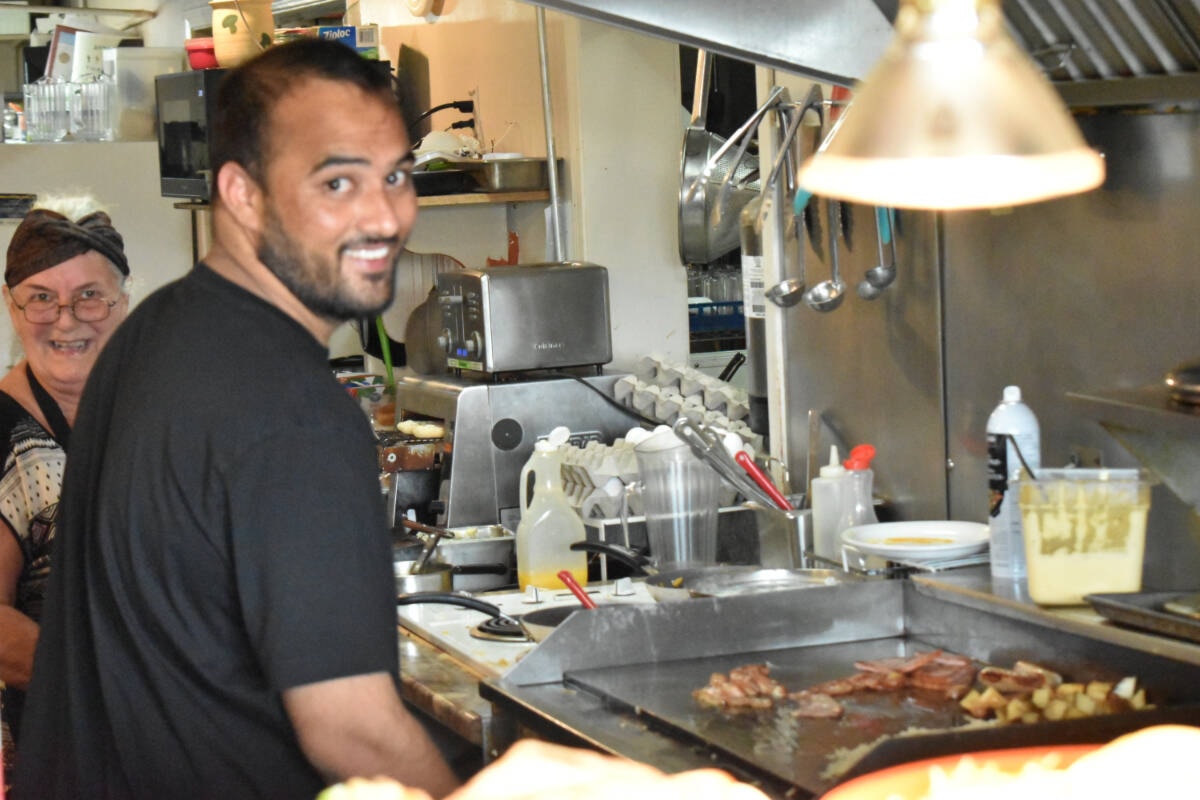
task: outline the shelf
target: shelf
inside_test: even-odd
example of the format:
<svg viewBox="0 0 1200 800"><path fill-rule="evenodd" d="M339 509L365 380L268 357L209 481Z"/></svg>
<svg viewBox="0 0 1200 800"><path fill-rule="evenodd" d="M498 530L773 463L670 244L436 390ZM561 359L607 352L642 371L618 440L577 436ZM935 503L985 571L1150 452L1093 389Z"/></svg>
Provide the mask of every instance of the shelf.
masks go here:
<svg viewBox="0 0 1200 800"><path fill-rule="evenodd" d="M1195 437L1200 441L1200 408L1177 403L1170 398L1166 387L1160 384L1136 388L1087 393L1067 393L1068 400L1087 416L1102 424L1134 430L1151 431L1183 437Z"/></svg>
<svg viewBox="0 0 1200 800"><path fill-rule="evenodd" d="M447 195L419 196L419 207L432 207L513 203L548 201L551 195L548 190L517 192L483 192Z"/></svg>
<svg viewBox="0 0 1200 800"><path fill-rule="evenodd" d="M1157 475L1183 501L1200 511L1200 409L1172 401L1164 384L1087 394L1067 393L1067 400L1086 416L1096 421L1144 465Z"/></svg>

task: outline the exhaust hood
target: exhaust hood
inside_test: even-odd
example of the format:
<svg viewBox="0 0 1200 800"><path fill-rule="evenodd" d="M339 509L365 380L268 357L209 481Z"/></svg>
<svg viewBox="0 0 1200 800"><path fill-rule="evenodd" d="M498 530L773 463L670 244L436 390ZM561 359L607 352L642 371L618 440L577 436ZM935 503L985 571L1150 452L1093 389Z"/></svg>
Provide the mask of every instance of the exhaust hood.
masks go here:
<svg viewBox="0 0 1200 800"><path fill-rule="evenodd" d="M530 3L672 40L744 61L805 75L818 81L847 85L864 77L892 39L891 19L895 16L897 0L670 0L534 0ZM887 16L879 6L891 6Z"/></svg>
<svg viewBox="0 0 1200 800"><path fill-rule="evenodd" d="M1003 0L1003 11L1009 31L1072 106L1128 105L1200 101L1200 0ZM569 0L525 0L530 3L706 49L715 53L848 87L863 78L891 41L898 0Z"/></svg>

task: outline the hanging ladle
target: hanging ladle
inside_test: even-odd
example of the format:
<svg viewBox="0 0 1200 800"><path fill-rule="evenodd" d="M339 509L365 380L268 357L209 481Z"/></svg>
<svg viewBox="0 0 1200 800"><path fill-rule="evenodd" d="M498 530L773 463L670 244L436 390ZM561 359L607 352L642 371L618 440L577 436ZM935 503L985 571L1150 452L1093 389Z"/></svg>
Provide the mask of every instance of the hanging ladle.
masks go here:
<svg viewBox="0 0 1200 800"><path fill-rule="evenodd" d="M831 278L821 282L809 289L804 295L804 299L808 306L819 312L829 312L839 307L845 298L845 283L841 280L837 244L837 226L833 224L836 212L834 200L827 200L828 234L830 252Z"/></svg>
<svg viewBox="0 0 1200 800"><path fill-rule="evenodd" d="M804 299L806 285L803 277L787 277L766 291L766 297L777 306L786 308L794 306ZM798 272L800 276L804 275L804 246L802 240L799 247L798 264ZM798 215L803 213L811 195L803 189L799 189L797 194L804 194L803 205L798 205Z"/></svg>
<svg viewBox="0 0 1200 800"><path fill-rule="evenodd" d="M863 299L870 300L878 298L884 289L895 280L895 253L890 220L890 208L876 207L875 212L878 247L879 264L867 270L863 281L858 284L857 293ZM890 262L886 259L884 251L885 244L891 245L893 255Z"/></svg>
<svg viewBox="0 0 1200 800"><path fill-rule="evenodd" d="M789 153L793 140L798 133L800 124L809 111L815 112L818 118L818 132L824 128L823 94L820 84L814 84L784 136L776 163L772 170L772 177L770 185L764 188L764 193L773 188L773 181L784 158ZM765 294L771 302L780 307L791 307L799 303L804 297L806 287L804 277L804 246L801 240L799 250L798 277L788 277L768 289ZM804 213L812 195L802 188L796 187L793 199L793 220L800 218ZM789 177L795 172L789 169Z"/></svg>

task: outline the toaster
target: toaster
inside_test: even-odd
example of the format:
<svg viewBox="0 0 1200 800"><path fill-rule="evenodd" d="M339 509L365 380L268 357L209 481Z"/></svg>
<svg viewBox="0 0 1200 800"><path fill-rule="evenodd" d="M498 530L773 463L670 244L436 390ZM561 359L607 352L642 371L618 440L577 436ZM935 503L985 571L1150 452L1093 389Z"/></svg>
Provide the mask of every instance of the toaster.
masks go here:
<svg viewBox="0 0 1200 800"><path fill-rule="evenodd" d="M442 326L436 345L446 352L446 364L451 369L498 373L606 364L612 359L611 330L607 268L577 261L449 271L437 275L437 294Z"/></svg>

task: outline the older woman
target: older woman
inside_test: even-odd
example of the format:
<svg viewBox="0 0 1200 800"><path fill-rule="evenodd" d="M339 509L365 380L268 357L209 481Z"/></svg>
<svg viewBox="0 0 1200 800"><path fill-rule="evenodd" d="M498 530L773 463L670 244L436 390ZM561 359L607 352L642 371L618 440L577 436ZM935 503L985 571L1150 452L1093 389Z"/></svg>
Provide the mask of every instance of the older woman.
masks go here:
<svg viewBox="0 0 1200 800"><path fill-rule="evenodd" d="M0 380L0 679L5 686L0 714L4 727L15 733L32 666L69 436L84 385L100 351L128 310L127 282L129 271L122 236L112 227L110 218L87 197L59 204L62 213L46 207L32 209L16 229L6 255L4 300L25 356ZM5 762L10 761L12 746L5 747Z"/></svg>

